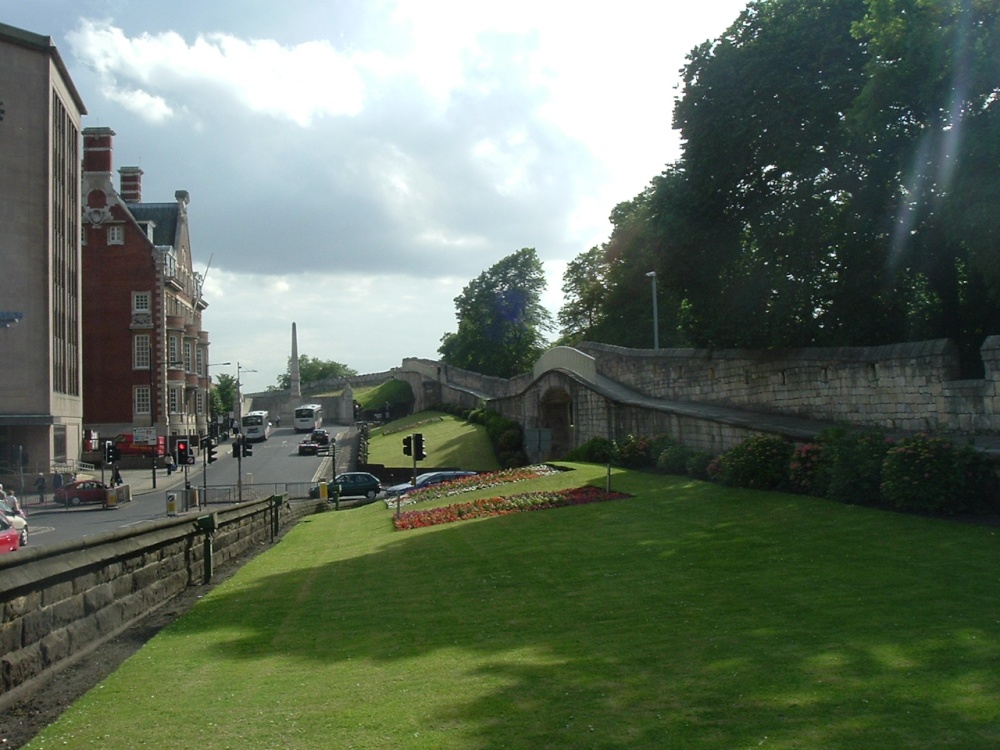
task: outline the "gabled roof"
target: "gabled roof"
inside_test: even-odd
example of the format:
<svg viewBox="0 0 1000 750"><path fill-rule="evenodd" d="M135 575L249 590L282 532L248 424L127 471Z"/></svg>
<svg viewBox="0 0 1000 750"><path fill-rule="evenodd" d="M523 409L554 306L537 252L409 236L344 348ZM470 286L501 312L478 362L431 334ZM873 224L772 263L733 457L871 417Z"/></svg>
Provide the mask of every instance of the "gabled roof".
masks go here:
<svg viewBox="0 0 1000 750"><path fill-rule="evenodd" d="M153 244L157 246L166 246L175 247L176 238L179 216L179 203L173 202L171 203L127 203L126 206L137 222L145 222L150 221L154 222L153 239Z"/></svg>

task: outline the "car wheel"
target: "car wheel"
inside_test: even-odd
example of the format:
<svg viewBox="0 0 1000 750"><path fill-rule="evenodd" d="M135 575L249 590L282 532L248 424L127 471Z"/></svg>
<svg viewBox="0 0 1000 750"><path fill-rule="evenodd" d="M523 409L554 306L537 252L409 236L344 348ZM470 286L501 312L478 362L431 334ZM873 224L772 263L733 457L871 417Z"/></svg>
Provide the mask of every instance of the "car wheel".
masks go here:
<svg viewBox="0 0 1000 750"><path fill-rule="evenodd" d="M81 504L81 501L79 497L72 497L68 500L68 504L73 506L77 506Z"/></svg>
<svg viewBox="0 0 1000 750"><path fill-rule="evenodd" d="M19 545L22 547L27 546L29 537L27 527L21 532Z"/></svg>
<svg viewBox="0 0 1000 750"><path fill-rule="evenodd" d="M373 490L368 490L366 493L366 497L369 499L375 499L377 495L377 491Z"/></svg>

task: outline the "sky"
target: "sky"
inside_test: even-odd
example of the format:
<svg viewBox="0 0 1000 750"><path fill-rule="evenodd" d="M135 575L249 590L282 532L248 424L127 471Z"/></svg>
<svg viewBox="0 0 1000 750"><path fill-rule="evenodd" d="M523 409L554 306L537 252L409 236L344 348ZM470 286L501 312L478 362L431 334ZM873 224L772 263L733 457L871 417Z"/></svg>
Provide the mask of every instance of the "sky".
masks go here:
<svg viewBox="0 0 1000 750"><path fill-rule="evenodd" d="M747 0L703 0L699 3L620 0L616 2L425 0L0 0L0 22L52 37L87 108L83 127L108 127L115 131L113 168L140 166L144 202L172 202L176 190L187 190L194 270L205 275L205 326L210 337L216 373L241 374L244 392L263 390L287 370L294 321L300 354L344 364L362 373L386 371L410 356L437 359L442 336L457 329L454 300L469 282L517 249L534 247L544 266L548 286L543 301L554 317L562 303L562 271L571 259L609 238L611 210L640 193L680 152L680 140L670 121L686 56L692 48L723 33L738 17Z"/></svg>

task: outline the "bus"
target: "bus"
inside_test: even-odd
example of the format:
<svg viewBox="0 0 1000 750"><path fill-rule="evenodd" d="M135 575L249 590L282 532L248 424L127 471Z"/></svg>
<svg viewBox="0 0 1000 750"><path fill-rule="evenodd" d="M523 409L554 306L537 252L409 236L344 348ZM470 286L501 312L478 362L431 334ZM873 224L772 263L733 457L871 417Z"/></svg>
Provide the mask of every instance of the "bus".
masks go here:
<svg viewBox="0 0 1000 750"><path fill-rule="evenodd" d="M296 432L311 432L322 427L323 421L323 413L322 406L318 404L307 404L297 407L294 411L294 428Z"/></svg>
<svg viewBox="0 0 1000 750"><path fill-rule="evenodd" d="M263 441L268 439L270 432L269 412L265 411L251 411L242 417L242 433L247 441Z"/></svg>

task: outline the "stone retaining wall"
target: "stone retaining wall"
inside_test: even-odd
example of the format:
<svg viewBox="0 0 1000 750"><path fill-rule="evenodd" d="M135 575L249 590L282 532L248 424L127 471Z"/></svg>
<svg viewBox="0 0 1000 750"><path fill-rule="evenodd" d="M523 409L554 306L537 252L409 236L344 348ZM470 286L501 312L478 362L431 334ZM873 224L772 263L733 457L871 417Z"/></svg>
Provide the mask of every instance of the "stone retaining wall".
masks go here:
<svg viewBox="0 0 1000 750"><path fill-rule="evenodd" d="M158 520L140 530L118 530L46 547L28 547L0 559L0 710L90 652L184 590L206 581L206 541L211 539L211 569L218 570L253 549L273 542L281 528L326 505L322 500L291 504L284 497L246 503L209 514Z"/></svg>

